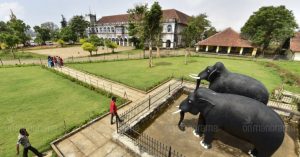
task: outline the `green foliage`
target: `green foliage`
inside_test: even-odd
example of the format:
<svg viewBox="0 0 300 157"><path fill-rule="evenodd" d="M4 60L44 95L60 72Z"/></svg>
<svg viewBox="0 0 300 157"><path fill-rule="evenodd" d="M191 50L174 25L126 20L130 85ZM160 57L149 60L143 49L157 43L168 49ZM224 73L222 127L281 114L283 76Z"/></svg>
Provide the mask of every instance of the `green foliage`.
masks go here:
<svg viewBox="0 0 300 157"><path fill-rule="evenodd" d="M41 28L44 28L50 30L50 36L51 40L55 41L59 39L59 29L57 25L55 23L51 22L46 22L41 24Z"/></svg>
<svg viewBox="0 0 300 157"><path fill-rule="evenodd" d="M27 41L30 40L30 36L25 33L30 29L30 26L25 24L22 20L16 18L16 16L12 13L10 20L7 22L7 26L11 29L12 29L14 33L17 37L18 39L19 37L19 42L23 44L24 45L26 45Z"/></svg>
<svg viewBox="0 0 300 157"><path fill-rule="evenodd" d="M296 22L294 17L293 12L285 8L285 6L280 6L276 7L272 6L262 7L257 11L253 13L241 29L242 36L252 41L256 45L260 47L263 52L269 47L270 43L281 43L276 46L280 47L286 40L294 35L294 31L298 26Z"/></svg>
<svg viewBox="0 0 300 157"><path fill-rule="evenodd" d="M85 38L83 38L79 40L80 44L83 44L87 42L87 39Z"/></svg>
<svg viewBox="0 0 300 157"><path fill-rule="evenodd" d="M112 51L112 53L114 53L114 49L118 47L118 45L116 43L109 40L105 40L105 43L106 47L110 48Z"/></svg>
<svg viewBox="0 0 300 157"><path fill-rule="evenodd" d="M71 41L76 42L78 37L75 32L73 32L69 26L65 26L67 27L62 28L59 33L60 38L67 42Z"/></svg>
<svg viewBox="0 0 300 157"><path fill-rule="evenodd" d="M51 40L50 29L43 27L38 26L34 26L34 30L37 34L36 39L37 37L37 41L41 41L42 46L44 44L45 44L46 41Z"/></svg>
<svg viewBox="0 0 300 157"><path fill-rule="evenodd" d="M203 14L201 14L199 15L194 17L194 16L189 19L188 26L184 28L182 32L183 40L187 48L188 47L192 47L200 40L204 37L206 30L210 30L210 32L208 33L214 33L215 29L216 28L211 27L210 22L207 18L207 15ZM207 36L211 34L209 34L207 33Z"/></svg>
<svg viewBox="0 0 300 157"><path fill-rule="evenodd" d="M65 43L64 40L60 39L56 41L58 42L57 43L62 47L63 47Z"/></svg>
<svg viewBox="0 0 300 157"><path fill-rule="evenodd" d="M96 35L91 35L88 40L88 41L96 46L104 46L104 39L100 38Z"/></svg>
<svg viewBox="0 0 300 157"><path fill-rule="evenodd" d="M97 49L97 47L91 43L87 42L83 43L81 47L84 51L88 51L90 54L91 57L92 55L92 51L96 51Z"/></svg>
<svg viewBox="0 0 300 157"><path fill-rule="evenodd" d="M88 28L89 24L89 23L87 20L86 22L83 16L81 16L75 15L77 16L72 16L74 17L70 20L69 25L72 31L76 33L80 38L84 38L86 29Z"/></svg>

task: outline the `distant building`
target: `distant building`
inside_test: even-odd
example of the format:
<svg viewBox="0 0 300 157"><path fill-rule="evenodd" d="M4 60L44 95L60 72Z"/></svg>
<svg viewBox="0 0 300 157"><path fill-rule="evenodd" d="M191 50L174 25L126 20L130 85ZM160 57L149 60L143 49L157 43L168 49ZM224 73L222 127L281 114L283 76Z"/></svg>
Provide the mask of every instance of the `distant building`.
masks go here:
<svg viewBox="0 0 300 157"><path fill-rule="evenodd" d="M290 49L293 53L293 60L300 61L300 32L297 32L294 37L290 39Z"/></svg>
<svg viewBox="0 0 300 157"><path fill-rule="evenodd" d="M246 55L250 55L255 56L257 51L257 48L252 46L250 42L249 41L242 38L241 38L240 34L235 31L231 28L228 28L223 31L216 34L204 40L200 41L196 44L196 51L202 50L203 51L208 52L233 54Z"/></svg>
<svg viewBox="0 0 300 157"><path fill-rule="evenodd" d="M104 16L97 21L96 20L96 15L88 14L85 19L91 23L91 27L88 28L88 35L95 34L99 37L104 39L108 39L113 41L122 46L132 46L132 43L129 42L130 37L128 33L127 27L128 27L129 14L124 14L108 16ZM182 36L180 34L182 30L188 23L189 16L177 10L173 9L163 10L163 18L162 23L163 27L162 36L161 41L162 39L162 48L174 48L179 47L183 44L182 40Z"/></svg>

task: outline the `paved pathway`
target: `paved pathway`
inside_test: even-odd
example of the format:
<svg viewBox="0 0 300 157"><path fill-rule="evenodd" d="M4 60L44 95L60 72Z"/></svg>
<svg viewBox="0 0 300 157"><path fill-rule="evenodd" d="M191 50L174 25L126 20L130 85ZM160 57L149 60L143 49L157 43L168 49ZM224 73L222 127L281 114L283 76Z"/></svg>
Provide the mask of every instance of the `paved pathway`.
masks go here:
<svg viewBox="0 0 300 157"><path fill-rule="evenodd" d="M89 156L102 157L128 157L132 155L126 150L117 144L112 140L112 135L116 130L116 126L110 124L110 115L107 116L74 134L55 144L55 146L60 153L64 156L69 157L85 157ZM119 114L125 111L129 108L135 105L141 101L148 98L149 94L152 95L162 90L164 88L168 88L169 84L173 84L177 80L171 80L159 87L149 93L145 94L137 90L133 89L121 84L110 81L105 79L90 75L67 67L61 68L55 68L55 69L80 80L106 90L110 90L116 95L124 97L124 93L126 92L128 99L132 101L130 104L120 109Z"/></svg>

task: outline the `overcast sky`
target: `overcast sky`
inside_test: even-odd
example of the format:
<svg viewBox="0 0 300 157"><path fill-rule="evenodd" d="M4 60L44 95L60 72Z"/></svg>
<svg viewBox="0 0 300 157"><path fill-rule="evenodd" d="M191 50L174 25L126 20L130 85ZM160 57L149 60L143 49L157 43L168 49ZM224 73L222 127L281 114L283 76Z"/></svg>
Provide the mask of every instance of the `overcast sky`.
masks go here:
<svg viewBox="0 0 300 157"><path fill-rule="evenodd" d="M62 14L68 19L75 15L86 15L90 9L92 13L96 13L98 20L101 16L125 13L130 8L139 3L147 3L150 5L155 1L151 0L97 0L0 0L0 20L8 21L10 10L11 8L17 17L23 20L28 24L32 26L39 25L44 22L52 21L53 22L60 26L61 14ZM290 10L292 10L296 18L298 24L300 25L300 0L158 0L163 9L177 9L189 15L196 15L202 13L206 13L213 26L215 26L218 30L222 30L230 26L238 32L253 12L258 10L261 6L280 5L285 5Z"/></svg>

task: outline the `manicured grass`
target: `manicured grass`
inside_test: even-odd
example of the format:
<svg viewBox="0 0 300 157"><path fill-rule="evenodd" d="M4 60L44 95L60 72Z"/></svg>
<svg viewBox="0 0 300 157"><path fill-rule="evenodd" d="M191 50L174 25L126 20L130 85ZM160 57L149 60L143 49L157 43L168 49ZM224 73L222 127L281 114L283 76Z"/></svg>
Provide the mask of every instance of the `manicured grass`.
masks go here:
<svg viewBox="0 0 300 157"><path fill-rule="evenodd" d="M278 61L274 63L278 65L281 67L281 68L287 70L296 75L299 77L300 77L300 62L298 61Z"/></svg>
<svg viewBox="0 0 300 157"><path fill-rule="evenodd" d="M20 51L15 52L15 57L16 57L15 59L19 59L18 58L22 59L26 59L41 58L45 58L48 56L33 53L24 51L23 53L20 49ZM11 52L5 52L0 50L0 58L3 60L10 60L14 59L12 54Z"/></svg>
<svg viewBox="0 0 300 157"><path fill-rule="evenodd" d="M188 76L191 73L198 73L208 66L214 64L219 61L223 62L228 69L233 72L240 73L251 76L259 80L265 84L269 91L271 91L278 87L282 82L281 78L277 73L275 69L266 67L259 63L253 61L233 59L210 58L204 57L190 57L187 65L184 64L184 57L172 57L170 58L162 58L154 60L155 67L151 68L148 67L148 60L135 60L121 61L101 62L95 63L73 64L69 64L71 67L91 73L100 76L116 81L120 82L133 87L143 90L148 90L159 83L166 79L172 75L179 78L183 76L188 79L191 80Z"/></svg>
<svg viewBox="0 0 300 157"><path fill-rule="evenodd" d="M0 92L1 90L0 99L0 157L11 157L16 155L15 147L17 139L18 131L21 127L25 127L29 130L31 144L40 150L44 150L50 147L49 143L58 137L64 134L66 130L70 130L81 125L91 118L104 113L108 111L110 99L87 88L81 86L61 76L37 66L33 66L29 67L0 68ZM66 125L65 129L64 121Z"/></svg>

